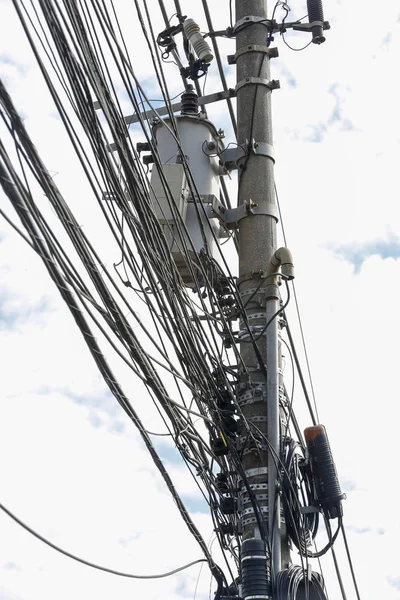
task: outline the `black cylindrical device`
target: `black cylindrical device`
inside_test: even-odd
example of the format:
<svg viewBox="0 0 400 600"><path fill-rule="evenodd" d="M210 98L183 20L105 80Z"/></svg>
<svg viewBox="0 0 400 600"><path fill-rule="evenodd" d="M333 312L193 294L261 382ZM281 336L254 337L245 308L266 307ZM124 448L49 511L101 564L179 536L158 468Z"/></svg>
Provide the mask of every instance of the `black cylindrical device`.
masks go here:
<svg viewBox="0 0 400 600"><path fill-rule="evenodd" d="M194 89L192 85L188 85L185 91L181 96L181 115L197 115L199 111L199 107L198 96Z"/></svg>
<svg viewBox="0 0 400 600"><path fill-rule="evenodd" d="M315 25L311 27L312 37L312 42L316 44L320 44L324 42L325 38L323 32L323 27L324 15L323 11L322 0L307 0L307 9L308 13L309 23L319 22L322 24Z"/></svg>
<svg viewBox="0 0 400 600"><path fill-rule="evenodd" d="M305 429L304 433L308 452L311 469L316 489L318 501L321 507L328 518L335 518L343 515L341 502L345 497L341 490L330 446L326 431L324 425L315 425Z"/></svg>
<svg viewBox="0 0 400 600"><path fill-rule="evenodd" d="M246 598L269 599L271 596L271 585L270 570L267 564L265 544L261 539L253 538L243 541L241 548L241 567L242 589L242 598L246 600Z"/></svg>

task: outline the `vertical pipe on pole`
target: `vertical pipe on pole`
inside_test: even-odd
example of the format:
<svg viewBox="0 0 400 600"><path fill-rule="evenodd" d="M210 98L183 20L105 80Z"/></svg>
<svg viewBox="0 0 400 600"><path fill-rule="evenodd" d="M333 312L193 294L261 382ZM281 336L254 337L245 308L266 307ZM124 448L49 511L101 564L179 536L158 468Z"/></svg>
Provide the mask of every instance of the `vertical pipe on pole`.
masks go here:
<svg viewBox="0 0 400 600"><path fill-rule="evenodd" d="M273 208L275 203L273 161L269 155L252 152L252 142L272 145L271 90L265 83L270 80L269 54L265 50L267 34L267 0L236 0L236 23L243 20L244 26L236 31L236 50L241 52L237 56L237 108L238 130L237 143L246 149L246 156L240 160L239 168L238 204L257 205L257 214L249 214L239 222L239 291L246 308L246 318L251 327L262 329L268 318L266 311L267 281L263 282L265 272L276 247L276 219ZM243 338L240 349L245 367L241 374L238 402L242 393L253 394L253 402L243 403L242 408L245 419L256 424L272 445L272 454L279 455L279 414L277 376L279 363L277 322L273 321L268 329L268 350L266 334L259 336L256 350L248 337ZM257 501L262 511L261 518L265 519L268 511L268 539L274 539L274 550L267 544L274 576L278 571L280 563L279 509L275 508L276 486L276 472L274 461L261 439L259 448L251 449L244 426L239 435L245 440L241 448L243 469L249 473L248 480L250 484L269 484L268 498ZM243 541L260 538L262 534L255 519L248 518L248 511L243 526ZM275 300L267 303L268 311L274 312ZM240 328L246 335L246 328L242 320ZM258 292L252 296L253 291L258 288ZM267 467L271 470L268 477ZM246 297L252 299L248 303Z"/></svg>
<svg viewBox="0 0 400 600"><path fill-rule="evenodd" d="M267 299L267 323L271 321L266 333L267 351L267 427L270 450L268 457L268 476L269 504L268 520L271 543L271 572L277 574L281 569L281 543L280 520L280 503L278 494L275 492L278 480L278 461L280 444L279 427L279 349L278 336L279 328L278 319L274 318L279 310L278 286L267 286L271 288L275 288Z"/></svg>

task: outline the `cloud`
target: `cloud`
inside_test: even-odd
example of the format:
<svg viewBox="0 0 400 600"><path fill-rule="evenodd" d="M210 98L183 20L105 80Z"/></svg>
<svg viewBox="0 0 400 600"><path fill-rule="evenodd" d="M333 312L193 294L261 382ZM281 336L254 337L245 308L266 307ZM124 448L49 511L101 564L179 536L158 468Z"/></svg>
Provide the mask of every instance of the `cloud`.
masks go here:
<svg viewBox="0 0 400 600"><path fill-rule="evenodd" d="M345 245L333 246L332 248L336 255L343 258L354 266L356 273L359 273L362 266L366 259L372 256L378 256L384 259L392 258L396 259L400 258L400 238L393 234L388 233L386 237L384 238L374 240L364 243L354 243L350 245Z"/></svg>
<svg viewBox="0 0 400 600"><path fill-rule="evenodd" d="M400 591L400 577L394 577L390 576L388 577L387 578L387 582L388 581L390 585L398 591Z"/></svg>
<svg viewBox="0 0 400 600"><path fill-rule="evenodd" d="M349 525L347 527L348 530L353 532L357 534L373 534L384 535L385 533L385 529L381 528L377 528L377 529L369 527L356 527Z"/></svg>

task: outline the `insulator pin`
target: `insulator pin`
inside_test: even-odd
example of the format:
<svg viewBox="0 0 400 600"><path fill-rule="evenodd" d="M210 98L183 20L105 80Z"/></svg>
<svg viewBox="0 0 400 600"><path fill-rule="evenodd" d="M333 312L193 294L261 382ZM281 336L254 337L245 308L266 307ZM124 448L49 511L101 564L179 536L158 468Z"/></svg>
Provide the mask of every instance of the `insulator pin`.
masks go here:
<svg viewBox="0 0 400 600"><path fill-rule="evenodd" d="M328 518L336 518L343 514L341 502L345 497L341 490L335 465L326 431L324 425L316 425L305 429L304 433L308 451L310 464L316 490L318 502Z"/></svg>

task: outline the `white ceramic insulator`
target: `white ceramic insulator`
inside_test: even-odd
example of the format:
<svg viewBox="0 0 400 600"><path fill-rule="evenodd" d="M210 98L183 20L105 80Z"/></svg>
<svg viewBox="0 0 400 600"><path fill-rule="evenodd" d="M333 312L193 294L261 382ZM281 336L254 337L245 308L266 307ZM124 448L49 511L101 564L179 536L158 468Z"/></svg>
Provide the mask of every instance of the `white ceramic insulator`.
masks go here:
<svg viewBox="0 0 400 600"><path fill-rule="evenodd" d="M211 62L213 58L213 55L208 44L201 35L199 27L193 19L188 18L184 21L183 26L184 32L186 36L191 44L198 58L207 63Z"/></svg>

